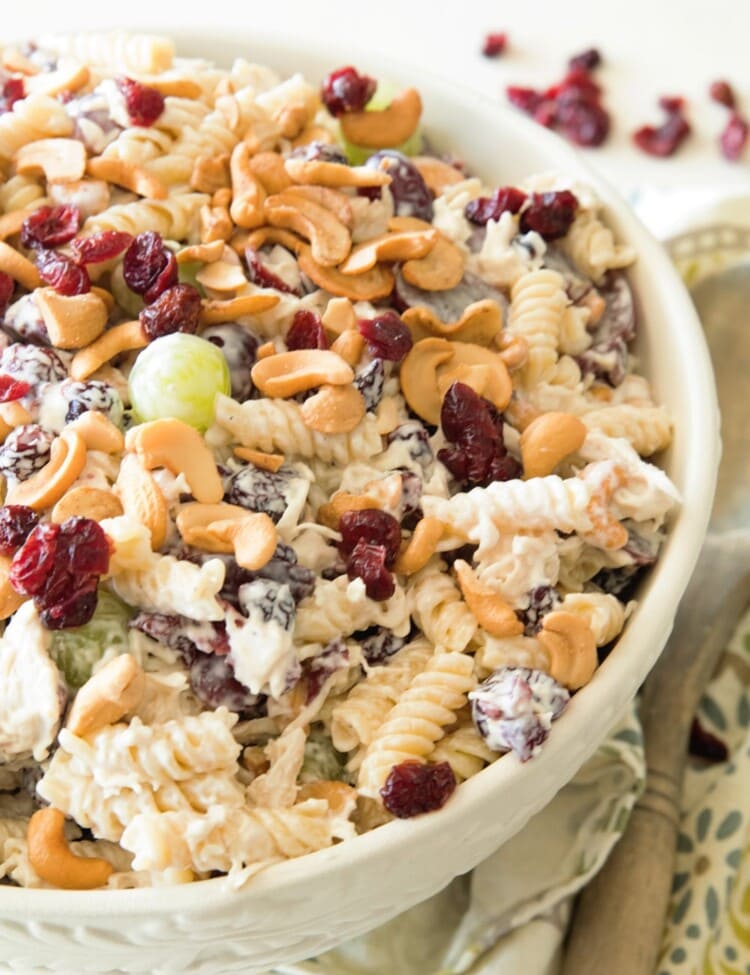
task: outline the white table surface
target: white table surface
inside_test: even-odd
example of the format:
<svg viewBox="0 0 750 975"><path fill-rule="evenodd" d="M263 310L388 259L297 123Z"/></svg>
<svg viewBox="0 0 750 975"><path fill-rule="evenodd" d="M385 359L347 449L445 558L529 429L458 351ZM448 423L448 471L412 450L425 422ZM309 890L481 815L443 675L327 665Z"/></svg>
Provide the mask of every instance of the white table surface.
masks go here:
<svg viewBox="0 0 750 975"><path fill-rule="evenodd" d="M231 26L232 30L290 37L290 43L320 45L333 41L371 47L392 57L460 81L504 102L506 84L547 85L561 78L568 56L597 45L607 63L598 73L613 120L613 130L604 148L584 150L589 160L624 191L636 185L721 187L750 192L750 146L742 162L731 164L720 157L716 141L727 116L725 110L707 98L709 81L721 76L731 80L750 118L750 71L747 46L750 33L750 1L741 0L612 0L608 3L579 0L504 3L500 0L376 0L366 4L352 0L249 0L219 4L190 0L179 4L162 0L112 0L97 4L80 0L7 0L3 5L3 36L20 38L41 30L110 29L120 27L158 29ZM695 133L674 158L664 160L648 158L633 146L629 134L642 123L660 124L659 94L685 94ZM493 61L482 57L479 51L486 31L506 31L510 40L506 55Z"/></svg>

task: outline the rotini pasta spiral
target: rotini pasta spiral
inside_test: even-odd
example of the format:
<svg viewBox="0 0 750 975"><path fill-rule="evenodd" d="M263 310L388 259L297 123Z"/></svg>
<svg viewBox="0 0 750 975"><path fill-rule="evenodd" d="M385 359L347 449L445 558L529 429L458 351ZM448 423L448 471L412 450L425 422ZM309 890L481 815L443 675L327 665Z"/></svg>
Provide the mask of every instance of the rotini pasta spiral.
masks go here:
<svg viewBox="0 0 750 975"><path fill-rule="evenodd" d="M410 580L408 591L413 606L412 610L415 621L433 645L443 650L458 652L465 650L476 632L477 622L473 614L464 601L459 589L440 561L436 560L430 563Z"/></svg>

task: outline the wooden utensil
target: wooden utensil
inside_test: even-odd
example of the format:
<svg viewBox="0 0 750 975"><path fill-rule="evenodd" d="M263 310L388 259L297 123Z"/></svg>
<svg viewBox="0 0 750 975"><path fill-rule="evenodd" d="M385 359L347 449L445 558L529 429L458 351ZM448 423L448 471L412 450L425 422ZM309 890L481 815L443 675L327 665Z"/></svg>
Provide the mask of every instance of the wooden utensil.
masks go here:
<svg viewBox="0 0 750 975"><path fill-rule="evenodd" d="M643 687L641 711L647 769L645 792L634 808L626 830L603 868L579 897L569 937L561 975L655 975L670 895L679 825L679 805L691 723L703 691L734 628L750 599L750 265L742 265L707 279L694 289L693 296L705 329L714 364L722 416L723 453L709 534L679 610L667 646Z"/></svg>

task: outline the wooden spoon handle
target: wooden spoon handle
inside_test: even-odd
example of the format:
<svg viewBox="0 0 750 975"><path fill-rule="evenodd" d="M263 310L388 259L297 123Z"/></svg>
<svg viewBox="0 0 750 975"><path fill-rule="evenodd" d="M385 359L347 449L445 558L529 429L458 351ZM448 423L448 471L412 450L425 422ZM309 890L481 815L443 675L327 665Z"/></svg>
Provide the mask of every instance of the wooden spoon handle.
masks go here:
<svg viewBox="0 0 750 975"><path fill-rule="evenodd" d="M579 898L561 975L653 975L656 969L664 922L670 897L679 821L679 789L674 780L660 773L649 773L645 792L632 812L626 833L613 850L604 869L589 884Z"/></svg>

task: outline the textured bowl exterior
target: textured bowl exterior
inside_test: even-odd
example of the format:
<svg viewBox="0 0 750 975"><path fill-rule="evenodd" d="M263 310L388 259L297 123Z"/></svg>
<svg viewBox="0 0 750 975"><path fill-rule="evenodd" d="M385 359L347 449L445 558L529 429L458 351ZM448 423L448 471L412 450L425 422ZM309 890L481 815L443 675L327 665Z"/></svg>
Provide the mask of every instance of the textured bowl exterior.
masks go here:
<svg viewBox="0 0 750 975"><path fill-rule="evenodd" d="M226 64L237 55L316 78L340 63L355 63L370 74L416 85L425 97L425 128L435 145L461 153L473 169L494 185L553 168L591 185L606 205L606 217L621 239L634 245L640 257L631 275L638 298L641 326L638 349L642 367L675 419L677 433L664 465L683 495L683 505L657 566L640 594L640 606L615 650L583 691L574 697L539 757L524 765L508 755L465 783L440 813L392 823L347 843L269 868L238 892L219 879L181 887L105 892L68 892L0 887L0 971L31 973L134 973L210 975L262 973L279 964L310 957L382 923L441 889L454 877L469 870L519 830L572 777L605 736L634 695L662 649L671 628L675 609L695 563L709 516L719 455L718 411L708 353L692 303L665 254L618 197L567 145L543 129L475 94L350 48L311 53L256 38L233 37L229 34L176 35L180 53L201 55Z"/></svg>

